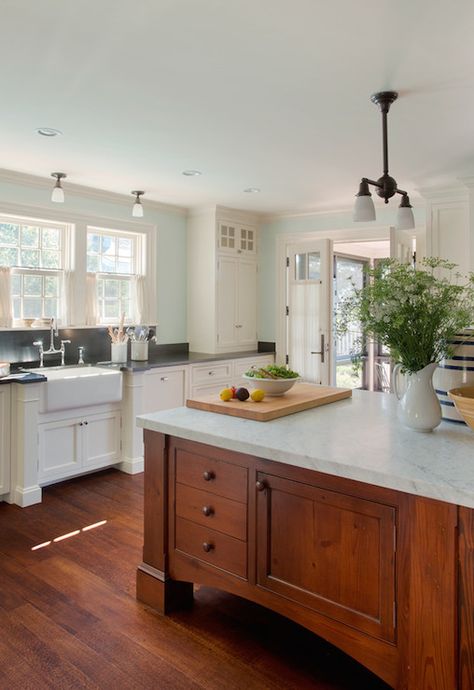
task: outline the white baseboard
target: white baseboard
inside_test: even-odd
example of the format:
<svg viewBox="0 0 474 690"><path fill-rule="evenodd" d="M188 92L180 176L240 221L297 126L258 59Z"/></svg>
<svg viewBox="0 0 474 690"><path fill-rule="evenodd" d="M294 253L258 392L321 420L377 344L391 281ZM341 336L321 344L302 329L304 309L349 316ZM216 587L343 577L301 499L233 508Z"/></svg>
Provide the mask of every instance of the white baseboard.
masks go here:
<svg viewBox="0 0 474 690"><path fill-rule="evenodd" d="M130 458L124 457L122 461L116 465L117 469L123 472L131 475L140 473L144 471L144 458L141 456L134 458Z"/></svg>
<svg viewBox="0 0 474 690"><path fill-rule="evenodd" d="M22 507L27 507L36 504L41 503L42 499L42 490L40 486L32 486L34 487L22 488L17 487L10 495L11 502Z"/></svg>

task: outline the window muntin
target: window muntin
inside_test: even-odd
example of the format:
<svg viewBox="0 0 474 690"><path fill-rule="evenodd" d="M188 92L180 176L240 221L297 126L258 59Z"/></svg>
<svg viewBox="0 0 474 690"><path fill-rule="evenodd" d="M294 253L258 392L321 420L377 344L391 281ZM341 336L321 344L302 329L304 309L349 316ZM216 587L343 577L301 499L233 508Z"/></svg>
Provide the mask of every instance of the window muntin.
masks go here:
<svg viewBox="0 0 474 690"><path fill-rule="evenodd" d="M54 318L59 319L61 312L61 287L64 265L66 225L29 218L0 217L0 265L11 268L11 285L12 315L14 325L20 325L23 319Z"/></svg>

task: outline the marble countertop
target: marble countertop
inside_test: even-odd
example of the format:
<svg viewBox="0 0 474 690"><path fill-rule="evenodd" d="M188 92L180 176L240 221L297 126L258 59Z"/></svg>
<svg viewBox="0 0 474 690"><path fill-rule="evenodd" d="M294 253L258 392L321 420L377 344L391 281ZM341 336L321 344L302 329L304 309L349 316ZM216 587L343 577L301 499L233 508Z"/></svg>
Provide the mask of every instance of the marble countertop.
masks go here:
<svg viewBox="0 0 474 690"><path fill-rule="evenodd" d="M426 497L474 508L474 434L468 427L443 421L435 431L427 434L414 432L402 426L397 417L397 400L393 395L355 390L352 398L268 422L257 422L183 407L136 417L140 427L296 466Z"/></svg>

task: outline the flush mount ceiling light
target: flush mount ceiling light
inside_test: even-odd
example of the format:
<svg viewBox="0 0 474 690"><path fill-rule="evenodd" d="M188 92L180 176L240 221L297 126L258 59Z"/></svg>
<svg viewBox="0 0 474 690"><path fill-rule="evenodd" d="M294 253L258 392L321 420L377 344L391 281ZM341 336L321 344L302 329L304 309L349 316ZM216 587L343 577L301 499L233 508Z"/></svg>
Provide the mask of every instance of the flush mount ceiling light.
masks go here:
<svg viewBox="0 0 474 690"><path fill-rule="evenodd" d="M185 176L198 176L202 175L202 172L196 169L187 169L189 170L185 170L181 173Z"/></svg>
<svg viewBox="0 0 474 690"><path fill-rule="evenodd" d="M261 192L261 189L256 187L249 187L242 190L246 193L252 194Z"/></svg>
<svg viewBox="0 0 474 690"><path fill-rule="evenodd" d="M61 185L61 180L67 177L66 173L60 172L50 173L52 177L56 178L56 182L53 188L51 197L51 201L57 203L64 203L64 193L63 189Z"/></svg>
<svg viewBox="0 0 474 690"><path fill-rule="evenodd" d="M143 191L133 191L130 193L136 197L136 199L132 209L132 217L143 217L144 213L143 208L140 197L146 193Z"/></svg>
<svg viewBox="0 0 474 690"><path fill-rule="evenodd" d="M60 136L63 134L60 130L52 128L46 127L43 127L36 129L37 134L47 137L53 137Z"/></svg>
<svg viewBox="0 0 474 690"><path fill-rule="evenodd" d="M396 180L388 174L388 151L387 128L387 117L391 104L398 98L398 93L393 91L377 92L371 96L372 102L379 106L382 114L383 150L383 175L376 181L365 177L361 180L354 208L353 220L357 222L364 222L376 220L375 209L368 185L374 186L378 195L383 198L386 204L396 194L400 194L402 198L401 203L398 209L396 227L400 229L413 229L415 225L412 207L407 192L398 188Z"/></svg>

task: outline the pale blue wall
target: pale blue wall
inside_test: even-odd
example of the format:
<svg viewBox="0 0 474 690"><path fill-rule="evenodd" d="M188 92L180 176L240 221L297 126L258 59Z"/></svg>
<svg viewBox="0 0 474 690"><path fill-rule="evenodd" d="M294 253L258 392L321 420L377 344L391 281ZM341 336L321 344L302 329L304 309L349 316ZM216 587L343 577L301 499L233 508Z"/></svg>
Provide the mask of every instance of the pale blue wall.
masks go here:
<svg viewBox="0 0 474 690"><path fill-rule="evenodd" d="M186 320L186 216L176 213L147 208L144 199L145 215L142 221L156 226L157 238L157 264L158 338L160 343L187 342ZM78 195L67 191L66 185L65 204L61 208L64 212L64 219L67 223L67 212L114 220L131 221L132 196L129 206L97 198ZM47 211L51 206L49 201L50 191L39 187L7 182L0 180L0 213L2 209L2 202L34 207L42 210L43 217L47 218ZM58 212L58 205L54 204L54 210Z"/></svg>
<svg viewBox="0 0 474 690"><path fill-rule="evenodd" d="M258 305L259 321L258 338L263 341L276 341L276 309L277 277L276 256L277 238L279 234L318 232L341 230L360 229L360 224L352 222L352 211L332 212L282 218L276 219L261 226L259 237L259 300ZM396 210L393 204L386 209L377 209L377 221L370 225L375 229L379 227L384 228L395 222ZM425 208L414 209L416 226L425 227Z"/></svg>

